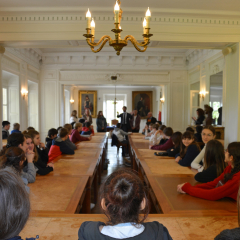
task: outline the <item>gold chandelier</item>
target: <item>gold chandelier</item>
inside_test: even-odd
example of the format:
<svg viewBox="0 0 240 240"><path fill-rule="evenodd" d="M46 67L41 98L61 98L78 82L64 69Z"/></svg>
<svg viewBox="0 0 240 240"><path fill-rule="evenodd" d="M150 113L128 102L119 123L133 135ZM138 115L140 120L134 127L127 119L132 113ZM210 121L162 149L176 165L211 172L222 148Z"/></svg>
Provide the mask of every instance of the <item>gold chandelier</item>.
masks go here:
<svg viewBox="0 0 240 240"><path fill-rule="evenodd" d="M140 52L145 52L147 48L147 46L150 42L150 37L154 35L150 33L150 21L151 13L148 7L143 23L143 34L144 42L139 43L132 35L128 35L123 39L121 39L121 35L119 34L123 31L122 30L120 25L122 16L122 9L120 8L121 2L120 0L117 0L114 9L115 23L115 28L111 30L111 31L115 33L115 39L112 39L110 36L106 35L102 36L100 40L96 43L94 42L95 36L95 23L93 18L91 22L91 14L88 8L88 11L86 15L87 21L87 29L86 27L87 34L82 35L85 37L88 44L91 48L92 52L96 53L100 51L101 51L105 44L109 41L109 45L113 47L116 51L117 53L115 54L119 55L123 47L127 46L129 40L130 41L131 41L135 48ZM93 49L98 46L100 45L100 47L96 50Z"/></svg>

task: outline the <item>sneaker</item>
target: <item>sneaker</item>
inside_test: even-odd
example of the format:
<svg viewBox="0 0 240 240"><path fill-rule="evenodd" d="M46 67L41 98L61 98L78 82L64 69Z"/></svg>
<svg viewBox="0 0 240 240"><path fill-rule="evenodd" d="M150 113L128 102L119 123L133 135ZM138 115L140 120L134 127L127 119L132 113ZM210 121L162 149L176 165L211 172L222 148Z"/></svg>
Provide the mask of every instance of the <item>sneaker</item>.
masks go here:
<svg viewBox="0 0 240 240"><path fill-rule="evenodd" d="M93 203L90 204L90 209L93 209L95 206L95 204Z"/></svg>
<svg viewBox="0 0 240 240"><path fill-rule="evenodd" d="M124 165L127 167L131 167L131 164L127 162L124 162Z"/></svg>

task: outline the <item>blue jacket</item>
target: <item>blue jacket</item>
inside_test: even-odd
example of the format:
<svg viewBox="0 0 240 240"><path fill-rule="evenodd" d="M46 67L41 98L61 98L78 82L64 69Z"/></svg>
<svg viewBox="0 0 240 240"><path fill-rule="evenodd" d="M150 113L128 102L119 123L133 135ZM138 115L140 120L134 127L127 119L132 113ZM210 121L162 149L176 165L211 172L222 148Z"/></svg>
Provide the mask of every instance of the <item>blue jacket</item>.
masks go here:
<svg viewBox="0 0 240 240"><path fill-rule="evenodd" d="M61 154L66 154L73 155L75 153L73 149L69 147L66 141L62 141L62 139L60 138L55 138L54 140L53 138L52 145L55 145L59 147L61 152L63 153Z"/></svg>
<svg viewBox="0 0 240 240"><path fill-rule="evenodd" d="M21 131L17 130L13 130L12 129L11 134L14 133L21 133Z"/></svg>

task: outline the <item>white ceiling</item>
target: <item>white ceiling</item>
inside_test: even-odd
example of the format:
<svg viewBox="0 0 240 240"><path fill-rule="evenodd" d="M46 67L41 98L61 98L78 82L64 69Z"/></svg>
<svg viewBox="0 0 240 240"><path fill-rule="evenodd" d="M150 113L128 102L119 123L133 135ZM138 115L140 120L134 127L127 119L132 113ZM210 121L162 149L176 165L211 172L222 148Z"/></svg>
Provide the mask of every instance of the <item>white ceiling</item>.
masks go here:
<svg viewBox="0 0 240 240"><path fill-rule="evenodd" d="M146 1L132 0L122 0L122 8L132 8L132 10L141 8L146 10L146 7L150 7L153 12L158 9L180 9L213 11L240 11L240 5L239 0L167 0L150 0ZM42 7L46 8L53 7L70 7L97 8L105 9L110 7L112 8L116 0L0 0L0 10L5 10L2 8L29 8Z"/></svg>

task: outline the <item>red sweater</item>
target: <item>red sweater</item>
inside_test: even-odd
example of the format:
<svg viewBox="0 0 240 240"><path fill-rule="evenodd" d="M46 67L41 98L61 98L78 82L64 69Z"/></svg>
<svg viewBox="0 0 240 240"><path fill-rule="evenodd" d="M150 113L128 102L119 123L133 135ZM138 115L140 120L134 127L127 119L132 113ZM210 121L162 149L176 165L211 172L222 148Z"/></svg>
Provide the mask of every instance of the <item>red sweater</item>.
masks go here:
<svg viewBox="0 0 240 240"><path fill-rule="evenodd" d="M151 147L151 149L156 150L167 150L173 147L174 146L171 138L169 138L167 142L161 145L156 145Z"/></svg>
<svg viewBox="0 0 240 240"><path fill-rule="evenodd" d="M237 195L239 187L240 176L240 172L234 174L232 179L227 181L223 186L216 187L219 181L224 179L224 175L231 172L232 168L231 166L227 166L222 174L217 178L213 181L206 183L193 186L189 183L184 184L183 188L182 186L182 190L190 195L200 198L206 199L209 200L217 200L225 197L229 197L235 200L237 200Z"/></svg>
<svg viewBox="0 0 240 240"><path fill-rule="evenodd" d="M72 132L70 139L73 143L75 143L83 141L89 141L89 139L80 135L78 131L75 129L73 129Z"/></svg>

